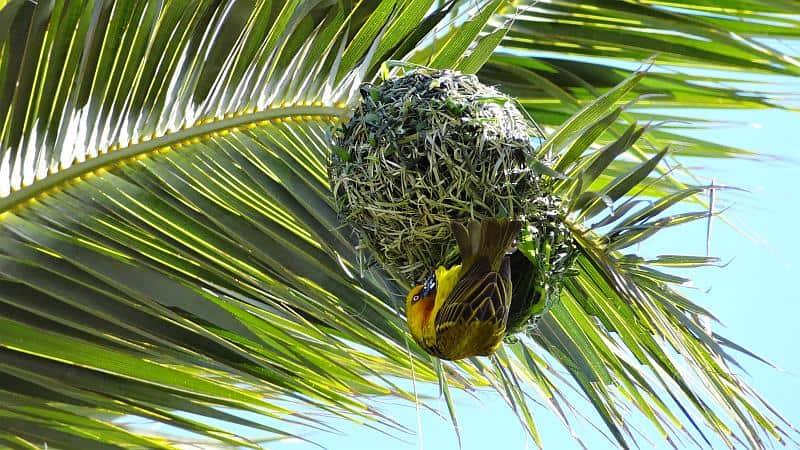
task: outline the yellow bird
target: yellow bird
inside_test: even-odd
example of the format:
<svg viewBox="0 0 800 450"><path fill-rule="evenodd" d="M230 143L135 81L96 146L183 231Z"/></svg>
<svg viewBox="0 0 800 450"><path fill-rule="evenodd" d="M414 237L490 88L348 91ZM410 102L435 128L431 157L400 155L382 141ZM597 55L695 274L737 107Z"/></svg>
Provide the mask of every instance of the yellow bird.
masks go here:
<svg viewBox="0 0 800 450"><path fill-rule="evenodd" d="M511 297L510 261L506 253L512 245L522 226L522 222L502 219L498 220L470 221L466 227L454 221L451 225L461 256L461 264L447 268L440 266L423 284L413 287L406 298L407 324L414 340L429 353L442 359L455 360L478 355L489 356L496 350L505 334Z"/></svg>

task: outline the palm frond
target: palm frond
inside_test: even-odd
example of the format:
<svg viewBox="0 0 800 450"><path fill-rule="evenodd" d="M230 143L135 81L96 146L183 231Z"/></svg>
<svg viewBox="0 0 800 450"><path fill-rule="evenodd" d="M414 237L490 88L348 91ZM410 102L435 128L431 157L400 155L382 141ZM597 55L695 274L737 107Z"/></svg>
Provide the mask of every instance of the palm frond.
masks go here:
<svg viewBox="0 0 800 450"><path fill-rule="evenodd" d="M518 9L507 9L493 19L495 25L507 24L509 28L503 41L479 73L482 80L503 86L504 91L515 97L542 126L554 130L587 103L621 83L650 59L656 63L631 92L640 97L636 110L623 117L629 122L635 119L657 122L667 120L672 124L705 125L685 113L693 108L727 109L785 107L797 99L793 88L782 92L776 86L784 85L800 72L800 60L777 49L782 40L796 39L799 7L791 2L771 1L700 2L680 1L631 1L617 2L564 0L553 2L523 1ZM676 156L760 158L749 149L734 148L658 130L647 134L647 140L655 149L670 145ZM653 109L671 108L674 112L668 119L649 113ZM618 133L625 129L621 125L611 129Z"/></svg>
<svg viewBox="0 0 800 450"><path fill-rule="evenodd" d="M421 40L428 32L416 16L424 1L399 2L387 12L384 4L362 4L351 10L314 2L169 2L11 3L1 12L16 28L7 38L1 67L6 84L2 135L3 211L0 303L3 307L3 393L95 409L115 416L136 415L235 445L255 446L230 433L186 418L186 412L244 425L271 435L286 435L281 427L260 425L218 408L246 411L312 429L326 426L277 405L272 399L291 398L336 415L396 429L405 427L373 412L365 395L413 397L386 377L406 373L411 363L387 279L373 268L365 285L380 298L353 282L352 273L360 272L351 236L339 224L328 198L325 174L329 129L346 111L344 106L366 73L377 68L376 52L390 53L415 33ZM40 437L34 412L16 421L3 421L4 432L25 440ZM83 432L79 426L52 430L49 445L75 446ZM135 445L139 437L114 430L110 428L97 440ZM432 366L417 362L420 380L436 380ZM387 37L387 30L400 30L382 41L364 31L368 25ZM21 30L27 30L27 39L17 42Z"/></svg>

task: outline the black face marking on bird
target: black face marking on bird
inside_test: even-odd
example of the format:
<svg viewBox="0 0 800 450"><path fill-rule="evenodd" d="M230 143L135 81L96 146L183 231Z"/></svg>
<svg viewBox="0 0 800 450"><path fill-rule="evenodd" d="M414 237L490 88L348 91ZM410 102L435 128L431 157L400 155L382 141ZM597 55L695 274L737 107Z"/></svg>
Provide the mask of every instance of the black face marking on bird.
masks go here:
<svg viewBox="0 0 800 450"><path fill-rule="evenodd" d="M424 283L420 296L423 298L427 297L433 293L435 293L437 286L435 272L428 277Z"/></svg>
<svg viewBox="0 0 800 450"><path fill-rule="evenodd" d="M425 298L435 297L436 293L437 285L436 277L434 272L426 279L422 285L417 285L413 291L416 290L416 292L411 298L411 304L414 304Z"/></svg>

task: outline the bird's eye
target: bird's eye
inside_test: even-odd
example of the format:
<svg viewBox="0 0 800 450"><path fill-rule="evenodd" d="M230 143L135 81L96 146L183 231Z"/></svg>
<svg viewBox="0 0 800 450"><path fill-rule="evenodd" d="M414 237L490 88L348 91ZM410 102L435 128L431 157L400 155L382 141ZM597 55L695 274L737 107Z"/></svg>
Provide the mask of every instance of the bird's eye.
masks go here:
<svg viewBox="0 0 800 450"><path fill-rule="evenodd" d="M421 298L419 294L412 296L412 303L414 303L420 300L420 298Z"/></svg>

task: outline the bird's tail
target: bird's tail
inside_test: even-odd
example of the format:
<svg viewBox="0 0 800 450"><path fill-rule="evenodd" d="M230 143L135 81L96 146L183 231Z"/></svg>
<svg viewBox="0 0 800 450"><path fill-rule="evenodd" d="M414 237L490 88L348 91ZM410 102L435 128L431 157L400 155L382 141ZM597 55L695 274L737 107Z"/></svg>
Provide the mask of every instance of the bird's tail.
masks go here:
<svg viewBox="0 0 800 450"><path fill-rule="evenodd" d="M457 222L452 222L451 227L459 247L462 260L462 271L469 267L477 261L486 259L492 271L497 272L500 268L504 256L518 234L522 226L522 221L503 219L486 219L482 221L471 220L466 227L462 224Z"/></svg>

